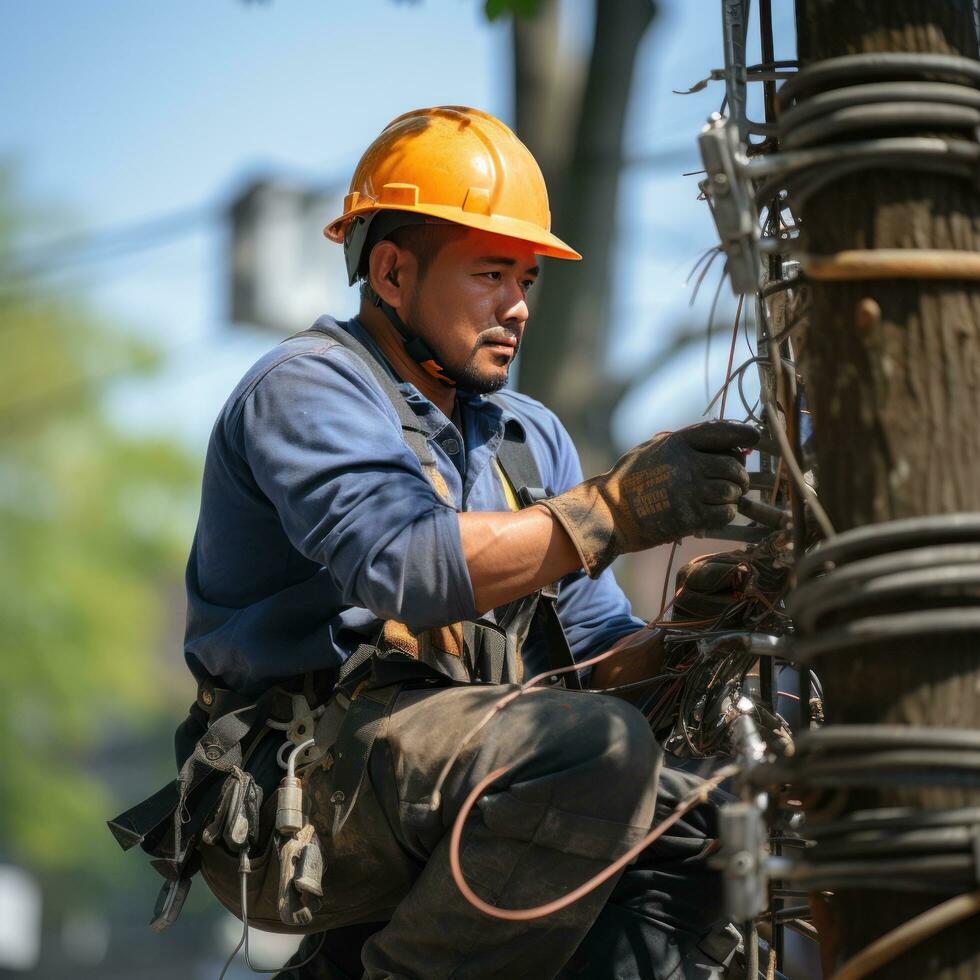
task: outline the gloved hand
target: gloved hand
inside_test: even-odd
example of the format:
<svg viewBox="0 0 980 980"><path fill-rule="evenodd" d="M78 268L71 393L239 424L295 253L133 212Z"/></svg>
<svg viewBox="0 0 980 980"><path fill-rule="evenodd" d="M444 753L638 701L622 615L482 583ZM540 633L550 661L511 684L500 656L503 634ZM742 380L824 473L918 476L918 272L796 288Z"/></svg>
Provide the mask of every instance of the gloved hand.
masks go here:
<svg viewBox="0 0 980 980"><path fill-rule="evenodd" d="M750 576L745 550L715 554L694 559L681 568L676 577L676 587L679 591L673 603L670 618L674 620L699 620L716 618L729 609L735 600L735 595L744 591Z"/></svg>
<svg viewBox="0 0 980 980"><path fill-rule="evenodd" d="M737 628L742 621L754 621L785 594L791 567L779 551L773 552L771 543L764 542L744 549L708 555L693 559L680 569L676 578L677 594L669 617L674 620L695 620L714 619L728 612L725 627ZM740 598L749 600L738 620L731 619L732 607Z"/></svg>
<svg viewBox="0 0 980 980"><path fill-rule="evenodd" d="M626 453L607 473L588 480L555 497L540 502L555 515L572 540L589 575L595 579L618 555L643 550L701 530L723 527L736 517L736 502L749 487L749 478L739 449L755 446L759 432L751 425L723 420L699 423L671 433L662 433Z"/></svg>

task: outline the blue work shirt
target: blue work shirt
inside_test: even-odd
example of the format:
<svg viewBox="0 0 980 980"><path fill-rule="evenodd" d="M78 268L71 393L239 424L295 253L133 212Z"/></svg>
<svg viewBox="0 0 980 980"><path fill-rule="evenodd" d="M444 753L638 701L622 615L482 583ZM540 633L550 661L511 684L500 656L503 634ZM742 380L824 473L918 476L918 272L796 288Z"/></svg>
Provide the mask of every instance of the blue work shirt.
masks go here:
<svg viewBox="0 0 980 980"><path fill-rule="evenodd" d="M583 479L573 442L553 413L532 398L509 390L488 398L459 390L457 396L463 433L411 384L398 381L422 423L446 487L447 499L440 498L402 437L399 416L365 364L323 335L289 339L262 357L246 374L223 407L211 435L204 469L201 510L186 573L188 609L184 656L198 680L208 675L244 694L256 693L274 681L316 670L338 668L361 642L375 642L383 619L402 622L415 632L479 617L461 543L457 511L508 511L500 474L492 461L507 426L517 426L528 442L548 490L560 493ZM557 608L576 661L584 660L640 626L610 570L593 581L581 570L562 579ZM531 633L522 652L528 670L547 669L542 640ZM340 325L386 363L365 328L355 319Z"/></svg>

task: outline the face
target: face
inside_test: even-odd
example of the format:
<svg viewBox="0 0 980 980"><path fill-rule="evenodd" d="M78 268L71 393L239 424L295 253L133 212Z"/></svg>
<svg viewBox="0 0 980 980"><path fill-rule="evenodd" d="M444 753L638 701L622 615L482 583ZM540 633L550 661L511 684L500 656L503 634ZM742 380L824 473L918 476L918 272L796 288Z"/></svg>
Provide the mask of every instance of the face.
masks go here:
<svg viewBox="0 0 980 980"><path fill-rule="evenodd" d="M490 393L503 387L518 349L528 317L527 296L540 271L531 244L467 228L466 233L450 235L431 262L422 280L413 283L403 314L409 326L433 348L446 372L463 388L479 393Z"/></svg>

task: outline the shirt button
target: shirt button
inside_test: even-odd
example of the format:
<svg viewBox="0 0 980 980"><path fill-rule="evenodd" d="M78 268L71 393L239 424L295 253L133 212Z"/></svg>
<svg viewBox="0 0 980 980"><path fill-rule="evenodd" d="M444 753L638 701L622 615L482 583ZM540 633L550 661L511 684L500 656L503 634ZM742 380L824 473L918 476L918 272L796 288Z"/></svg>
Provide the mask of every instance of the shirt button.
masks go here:
<svg viewBox="0 0 980 980"><path fill-rule="evenodd" d="M457 455L460 451L460 444L457 439L450 437L441 441L440 444L443 449L448 455L453 456Z"/></svg>

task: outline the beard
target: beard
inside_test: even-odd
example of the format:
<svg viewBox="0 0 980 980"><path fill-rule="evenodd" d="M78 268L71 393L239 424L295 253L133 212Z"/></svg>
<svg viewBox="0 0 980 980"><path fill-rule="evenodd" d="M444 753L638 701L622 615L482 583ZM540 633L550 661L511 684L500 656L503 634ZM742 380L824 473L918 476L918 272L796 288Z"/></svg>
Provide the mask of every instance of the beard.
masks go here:
<svg viewBox="0 0 980 980"><path fill-rule="evenodd" d="M478 365L477 360L481 348L487 343L500 340L502 336L512 337L514 332L496 324L481 332L466 358L455 362L445 359L437 344L429 343L444 373L455 382L458 387L479 395L491 394L500 390L507 384L510 368L513 364L520 346L519 340L510 359L505 366L489 369ZM408 323L412 332L416 332L420 314L417 294L413 298L409 308L410 319Z"/></svg>
<svg viewBox="0 0 980 980"><path fill-rule="evenodd" d="M474 347L466 361L459 368L445 366L445 371L457 384L461 388L480 395L491 394L503 388L507 383L509 376L509 372L513 359L502 369L490 371L477 365L476 358L479 350L482 345L478 342Z"/></svg>

